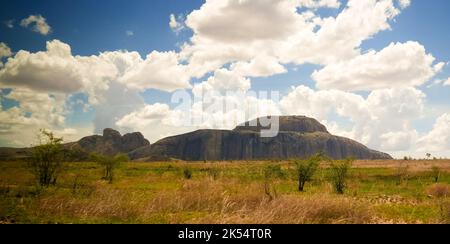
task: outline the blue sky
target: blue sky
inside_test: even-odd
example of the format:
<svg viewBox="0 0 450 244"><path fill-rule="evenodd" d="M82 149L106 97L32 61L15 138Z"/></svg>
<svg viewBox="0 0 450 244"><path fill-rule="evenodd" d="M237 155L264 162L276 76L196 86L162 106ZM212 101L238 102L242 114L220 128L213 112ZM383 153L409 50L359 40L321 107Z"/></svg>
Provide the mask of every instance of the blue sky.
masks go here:
<svg viewBox="0 0 450 244"><path fill-rule="evenodd" d="M5 0L0 11L0 42L6 43L14 54L22 49L34 53L45 50L47 41L58 40L69 45L73 55L87 56L96 55L103 52L120 50L137 51L143 60L152 51L164 52L169 51L181 52L180 45L189 41L194 34L192 28L186 27L177 34L169 27L169 18L171 14L187 16L194 10L199 9L205 2L200 0L137 0L133 1L115 0L103 1L81 0L62 1L56 0L33 1L19 0ZM437 62L450 62L450 32L447 25L450 21L450 2L446 0L413 0L411 4L389 22L391 29L377 32L372 38L366 38L359 47L362 55L371 50L379 52L392 43L414 41L425 47L427 54L433 55ZM422 116L410 120L410 124L422 137L433 128L437 120L443 113L450 112L450 86L429 85L436 80L447 80L450 76L450 66L447 64L427 81L415 87L426 95L425 104L425 111ZM251 77L251 90L279 90L283 96L290 94L293 88L303 85L317 91L317 85L312 75L314 71L323 69L326 65L308 62L299 66L291 63L283 64L287 72L266 77ZM65 104L81 102L77 105L72 105L70 111L64 111L66 127L89 126L96 117L96 106L83 110L83 103L88 103L89 98L86 93L79 92L70 95ZM148 88L139 91L140 98L149 106L156 103L167 104L172 110L175 105L170 103L172 93L161 89ZM31 15L42 15L51 28L50 34L42 35L20 26L20 21ZM1 101L3 110L19 107L21 103L7 96L14 88L0 83L2 90ZM347 1L341 1L340 8L321 8L314 12L321 17L336 17L347 8ZM332 111L326 118L337 122L341 128L352 128L349 119ZM200 78L190 77L190 84L199 84L213 74L213 69ZM366 100L372 90L352 91ZM12 20L14 27L10 29L5 23ZM394 0L396 7L400 10L398 0ZM2 62L7 64L7 58L3 57ZM26 117L31 117L29 111ZM5 145L5 139L0 141ZM132 36L126 33L133 32Z"/></svg>
<svg viewBox="0 0 450 244"><path fill-rule="evenodd" d="M129 1L117 0L110 0L106 5L100 1L85 0L69 1L47 0L40 1L18 0L7 0L0 12L3 21L14 20L16 25L19 20L31 14L42 14L51 24L53 30L50 35L46 36L37 35L26 29L17 28L11 29L1 24L0 40L7 43L14 50L21 50L38 51L45 50L45 42L56 38L70 44L74 55L91 55L110 50L121 50L138 51L143 57L154 50L163 51L178 50L178 44L187 41L193 32L185 30L178 35L171 31L168 23L170 14L187 14L203 5L204 0L151 0L135 0L131 5ZM450 31L446 31L450 18L448 11L450 7L450 2L443 0L433 0L433 5L424 0L415 0L412 5L403 11L392 25L392 30L379 33L372 39L366 40L361 47L365 50L374 49L379 50L393 42L404 42L410 40L415 40L426 46L428 51L439 60L450 60ZM300 80L308 85L313 85L310 76L315 66L311 65L289 73L252 83L254 89L265 89L274 87L285 91L291 87L298 84ZM430 102L436 103L449 102L449 99L440 88L432 88L429 92L434 96L430 96ZM158 99L165 101L170 100L170 95L155 91L151 94L158 98L148 98L147 102L154 102ZM340 10L328 9L321 14L328 16L336 16ZM444 78L450 76L450 67L447 66L437 78ZM135 35L127 36L125 31L132 31Z"/></svg>
<svg viewBox="0 0 450 244"><path fill-rule="evenodd" d="M43 50L46 41L55 38L71 44L73 53L79 55L91 55L102 51L123 49L139 51L143 56L154 50L172 50L180 39L170 30L168 23L170 13L186 13L200 6L203 1L161 0L148 1L138 0L132 2L120 0L102 1L79 0L73 1L61 1L53 0L35 1L23 0L15 1L7 0L0 12L3 20L15 19L17 21L32 14L40 14L45 17L52 26L53 32L47 36L34 35L25 29L8 29L3 25L1 31L2 41L10 43L10 47L16 50L23 49L33 51ZM134 36L126 37L126 30L134 31Z"/></svg>

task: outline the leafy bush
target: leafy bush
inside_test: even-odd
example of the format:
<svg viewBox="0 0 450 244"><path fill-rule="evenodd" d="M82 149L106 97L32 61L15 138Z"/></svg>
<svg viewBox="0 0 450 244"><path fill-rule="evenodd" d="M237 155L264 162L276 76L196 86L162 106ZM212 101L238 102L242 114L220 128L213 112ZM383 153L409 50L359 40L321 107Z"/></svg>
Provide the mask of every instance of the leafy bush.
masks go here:
<svg viewBox="0 0 450 244"><path fill-rule="evenodd" d="M353 162L353 159L348 158L350 159L341 160L341 161L332 162L331 167L331 176L330 178L335 190L338 194L344 194L344 191L347 185L346 182L347 179Z"/></svg>
<svg viewBox="0 0 450 244"><path fill-rule="evenodd" d="M104 175L101 179L106 180L111 184L113 182L114 174L114 169L116 169L121 163L129 161L129 159L127 155L123 154L119 154L114 157L111 157L94 153L92 154L91 155L91 159L95 162L99 164L104 167Z"/></svg>
<svg viewBox="0 0 450 244"><path fill-rule="evenodd" d="M36 178L40 186L47 187L51 185L55 185L63 163L65 157L64 152L62 145L63 139L55 137L53 133L45 130L41 130L38 136L39 141L39 145L33 148L31 156L28 162L28 166Z"/></svg>
<svg viewBox="0 0 450 244"><path fill-rule="evenodd" d="M185 179L191 179L193 175L192 170L189 168L185 168L183 171L183 175Z"/></svg>
<svg viewBox="0 0 450 244"><path fill-rule="evenodd" d="M298 179L299 185L299 191L303 192L306 182L312 181L311 180L318 168L320 162L323 158L321 154L318 154L313 156L306 160L297 161L295 162L296 166L296 171Z"/></svg>
<svg viewBox="0 0 450 244"><path fill-rule="evenodd" d="M270 165L266 165L264 169L264 177L267 178L285 178L285 173L281 167L282 166L278 165L268 164Z"/></svg>

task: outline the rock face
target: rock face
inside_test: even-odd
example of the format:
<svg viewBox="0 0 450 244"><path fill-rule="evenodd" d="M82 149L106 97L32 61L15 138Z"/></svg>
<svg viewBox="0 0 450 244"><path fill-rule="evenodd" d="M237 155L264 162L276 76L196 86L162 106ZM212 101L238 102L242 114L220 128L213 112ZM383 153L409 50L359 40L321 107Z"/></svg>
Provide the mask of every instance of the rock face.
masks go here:
<svg viewBox="0 0 450 244"><path fill-rule="evenodd" d="M122 136L119 132L112 129L105 129L103 132L103 136L96 135L83 138L79 141L75 143L70 144L70 149L76 149L84 151L88 153L96 152L101 154L113 156L119 153L128 153L138 148L139 148L151 145L148 140L146 140L142 134L138 132L129 134Z"/></svg>
<svg viewBox="0 0 450 244"><path fill-rule="evenodd" d="M255 126L248 126L249 122L231 131L219 130L201 130L186 134L163 139L151 146L143 147L129 153L130 158L137 159L160 157L173 158L190 161L215 160L252 160L275 159L304 158L312 155L321 152L334 159L342 159L348 157L353 157L357 159L391 159L390 155L372 150L357 142L346 138L331 135L324 126L315 120L310 118L299 116L288 116L286 117L279 117L280 132L276 137L270 138L266 138L260 137L260 131L265 128L259 125Z"/></svg>
<svg viewBox="0 0 450 244"><path fill-rule="evenodd" d="M320 132L325 133L329 133L324 125L320 124L317 120L303 116L283 116L279 117L277 116L272 117L278 119L279 123L279 132L290 132L309 133ZM238 132L247 131L260 132L264 129L270 129L267 127L261 126L260 119L257 119L252 121L244 123L244 124L237 127L233 130Z"/></svg>
<svg viewBox="0 0 450 244"><path fill-rule="evenodd" d="M243 124L230 131L224 130L201 130L177 136L165 138L152 145L145 139L141 133L134 133L123 135L112 129L105 129L102 136L98 135L86 137L77 142L64 144L65 149L72 154L74 161L84 161L88 159L90 153L95 152L111 156L121 153L127 153L131 159L142 161L163 161L174 159L190 161L217 160L256 160L302 158L321 152L334 159L340 159L348 157L353 157L357 159L392 159L390 155L372 150L357 142L346 138L331 135L324 126L314 119L301 116L279 117L279 134L271 138L260 137L260 131L266 128L257 120ZM26 158L32 152L30 148L19 149L7 148L0 148L0 160L21 159Z"/></svg>
<svg viewBox="0 0 450 244"><path fill-rule="evenodd" d="M66 160L71 161L88 161L90 154L94 152L110 156L113 156L119 153L128 153L139 148L150 146L149 141L145 139L143 135L139 132L127 134L123 136L117 131L110 129L105 129L102 136L98 135L89 136L81 139L77 142L67 143L63 145L67 157ZM0 148L0 161L15 161L26 160L31 154L33 148Z"/></svg>

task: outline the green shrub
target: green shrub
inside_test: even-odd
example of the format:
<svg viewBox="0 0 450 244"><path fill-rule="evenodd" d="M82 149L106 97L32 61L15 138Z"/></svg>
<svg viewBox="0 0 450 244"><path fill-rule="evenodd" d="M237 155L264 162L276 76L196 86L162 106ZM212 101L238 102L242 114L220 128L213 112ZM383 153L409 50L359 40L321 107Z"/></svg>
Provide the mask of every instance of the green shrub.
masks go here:
<svg viewBox="0 0 450 244"><path fill-rule="evenodd" d="M303 192L304 190L305 184L311 180L318 168L320 162L323 158L321 154L317 154L309 158L309 159L297 161L295 162L296 166L296 170L299 186L298 186L299 191Z"/></svg>
<svg viewBox="0 0 450 244"><path fill-rule="evenodd" d="M34 147L30 159L29 157L28 166L36 178L39 185L43 187L47 187L51 185L55 185L59 174L61 170L65 155L63 150L62 143L63 139L55 137L53 133L45 130L41 130L38 136L39 141L39 145Z"/></svg>
<svg viewBox="0 0 450 244"><path fill-rule="evenodd" d="M330 178L335 190L338 194L344 194L344 191L347 185L346 182L349 175L349 171L351 168L353 161L353 159L344 159L346 160L336 161L331 163L331 169L330 167L331 173Z"/></svg>
<svg viewBox="0 0 450 244"><path fill-rule="evenodd" d="M189 168L185 168L183 171L183 175L185 179L191 179L193 175L192 170Z"/></svg>
<svg viewBox="0 0 450 244"><path fill-rule="evenodd" d="M278 165L269 164L264 167L264 178L285 178L286 174L285 173L281 167L282 166Z"/></svg>
<svg viewBox="0 0 450 244"><path fill-rule="evenodd" d="M431 170L431 172L433 179L435 183L438 183L439 180L441 175L441 169L439 167L435 166L433 166Z"/></svg>
<svg viewBox="0 0 450 244"><path fill-rule="evenodd" d="M104 167L104 174L102 178L102 179L107 181L111 184L113 181L114 175L114 171L121 163L129 161L128 155L124 154L119 154L114 157L111 157L94 153L92 154L91 155L91 159L95 162L99 164Z"/></svg>

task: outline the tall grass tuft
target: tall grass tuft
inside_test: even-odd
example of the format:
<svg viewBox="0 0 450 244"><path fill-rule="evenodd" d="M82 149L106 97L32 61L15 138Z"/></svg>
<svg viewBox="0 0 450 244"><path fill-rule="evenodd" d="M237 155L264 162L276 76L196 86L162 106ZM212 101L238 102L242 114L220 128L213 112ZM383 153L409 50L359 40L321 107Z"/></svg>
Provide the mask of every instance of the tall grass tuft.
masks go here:
<svg viewBox="0 0 450 244"><path fill-rule="evenodd" d="M431 170L431 174L434 181L434 183L438 183L441 175L441 169L437 166L433 166Z"/></svg>

